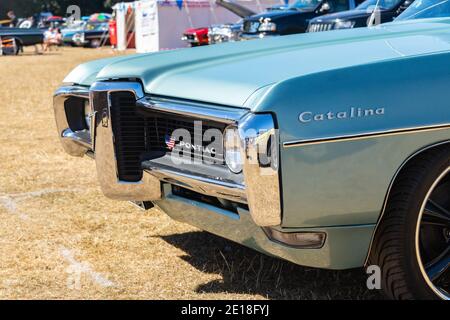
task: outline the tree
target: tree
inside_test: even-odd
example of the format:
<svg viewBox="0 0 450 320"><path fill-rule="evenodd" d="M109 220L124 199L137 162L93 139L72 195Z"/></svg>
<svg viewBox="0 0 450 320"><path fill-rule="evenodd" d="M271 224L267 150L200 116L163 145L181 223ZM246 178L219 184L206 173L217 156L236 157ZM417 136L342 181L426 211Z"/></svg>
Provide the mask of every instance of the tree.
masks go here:
<svg viewBox="0 0 450 320"><path fill-rule="evenodd" d="M76 5L80 7L82 15L89 15L98 12L110 12L113 5L118 2L122 2L119 0L66 0L16 0L7 2L2 0L0 3L0 19L5 18L8 11L13 10L18 17L26 17L31 16L42 11L49 11L56 15L63 16L67 16L67 8L71 5Z"/></svg>

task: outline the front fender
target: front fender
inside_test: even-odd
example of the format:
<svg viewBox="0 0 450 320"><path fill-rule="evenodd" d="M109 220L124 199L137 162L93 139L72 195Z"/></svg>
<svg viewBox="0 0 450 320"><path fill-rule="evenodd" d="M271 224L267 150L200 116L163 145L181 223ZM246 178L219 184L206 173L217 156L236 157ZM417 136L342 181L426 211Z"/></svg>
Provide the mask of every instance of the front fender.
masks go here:
<svg viewBox="0 0 450 320"><path fill-rule="evenodd" d="M254 103L253 110L257 112L273 112L276 116L280 131L281 149L280 154L284 227L307 227L370 224L375 224L379 218L387 191L395 174L405 160L417 151L435 143L450 140L449 86L450 80L446 72L450 67L450 52L396 60L329 71L289 80L266 89ZM361 116L350 116L352 108L364 112ZM310 112L303 123L298 116L304 112Z"/></svg>

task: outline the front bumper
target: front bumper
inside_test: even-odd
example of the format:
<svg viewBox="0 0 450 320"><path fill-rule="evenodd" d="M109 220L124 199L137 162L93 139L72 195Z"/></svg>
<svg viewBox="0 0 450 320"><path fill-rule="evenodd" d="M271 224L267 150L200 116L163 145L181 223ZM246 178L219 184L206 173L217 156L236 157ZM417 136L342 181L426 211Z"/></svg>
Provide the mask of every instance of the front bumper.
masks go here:
<svg viewBox="0 0 450 320"><path fill-rule="evenodd" d="M200 43L200 42L197 36L196 35L193 37L187 35L183 35L181 38L182 41L185 41L192 45L199 45Z"/></svg>
<svg viewBox="0 0 450 320"><path fill-rule="evenodd" d="M278 157L278 138L273 117L269 114L254 114L242 109L197 106L189 104L153 100L145 95L140 84L132 82L97 82L89 88L73 86L61 87L56 93L54 99L54 110L59 135L65 151L74 156L82 156L87 153L95 158L98 178L103 194L113 199L135 201L163 201L162 185L166 184L180 186L208 196L248 205L249 211L255 225L264 227L281 225L281 204ZM238 128L241 141L241 156L243 160L243 182L226 181L216 176L203 176L176 168L169 168L155 164L144 168L141 181L123 181L119 179L115 142L112 127L110 94L114 92L130 92L134 94L138 106L154 111L216 121ZM89 99L91 112L89 116L90 120L90 130L74 126L71 118L78 113L70 113L72 103L78 99ZM266 155L270 153L270 161Z"/></svg>
<svg viewBox="0 0 450 320"><path fill-rule="evenodd" d="M300 265L318 268L342 270L364 266L367 251L375 225L338 226L334 227L312 228L286 228L275 227L280 231L290 233L307 232L325 233L327 237L326 241L320 249L300 249L287 246L269 239L263 229L254 222L253 217L248 210L240 209L235 213L226 210L222 210L205 203L180 197L173 193L170 185L164 184L163 199L154 202L156 206L175 220L190 224L198 228L228 239L268 255L278 257Z"/></svg>
<svg viewBox="0 0 450 320"><path fill-rule="evenodd" d="M240 36L240 40L249 40L262 39L266 38L277 37L281 35L274 33L268 33L260 32L258 33L242 33Z"/></svg>

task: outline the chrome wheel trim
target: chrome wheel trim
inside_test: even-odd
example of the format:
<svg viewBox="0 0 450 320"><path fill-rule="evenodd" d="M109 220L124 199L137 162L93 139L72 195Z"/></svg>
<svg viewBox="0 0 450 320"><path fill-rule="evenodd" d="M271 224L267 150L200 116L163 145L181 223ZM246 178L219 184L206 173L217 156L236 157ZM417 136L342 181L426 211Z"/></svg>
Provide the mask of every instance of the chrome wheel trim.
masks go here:
<svg viewBox="0 0 450 320"><path fill-rule="evenodd" d="M422 224L422 220L427 203L430 201L430 197L436 188L439 184L450 172L450 167L442 172L430 188L426 195L421 207L419 215L417 221L415 235L415 246L416 256L421 273L424 279L429 287L440 299L445 300L450 300L449 292L445 292L435 285L430 278L427 273L424 265L422 261L420 250L420 228ZM445 253L446 251L442 252Z"/></svg>

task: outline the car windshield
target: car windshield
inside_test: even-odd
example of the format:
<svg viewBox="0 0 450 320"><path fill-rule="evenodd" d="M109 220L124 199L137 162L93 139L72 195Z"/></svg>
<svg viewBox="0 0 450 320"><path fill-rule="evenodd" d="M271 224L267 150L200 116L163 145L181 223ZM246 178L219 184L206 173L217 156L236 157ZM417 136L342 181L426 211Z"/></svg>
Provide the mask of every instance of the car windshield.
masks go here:
<svg viewBox="0 0 450 320"><path fill-rule="evenodd" d="M388 10L395 7L396 6L403 0L367 0L362 3L355 8L358 10L372 11L376 6L378 1L378 7L382 10Z"/></svg>
<svg viewBox="0 0 450 320"><path fill-rule="evenodd" d="M317 7L322 1L323 0L297 0L297 1L287 7L289 9L313 9Z"/></svg>
<svg viewBox="0 0 450 320"><path fill-rule="evenodd" d="M427 18L450 17L450 0L415 0L404 12L395 19L397 21L405 20L422 19Z"/></svg>

